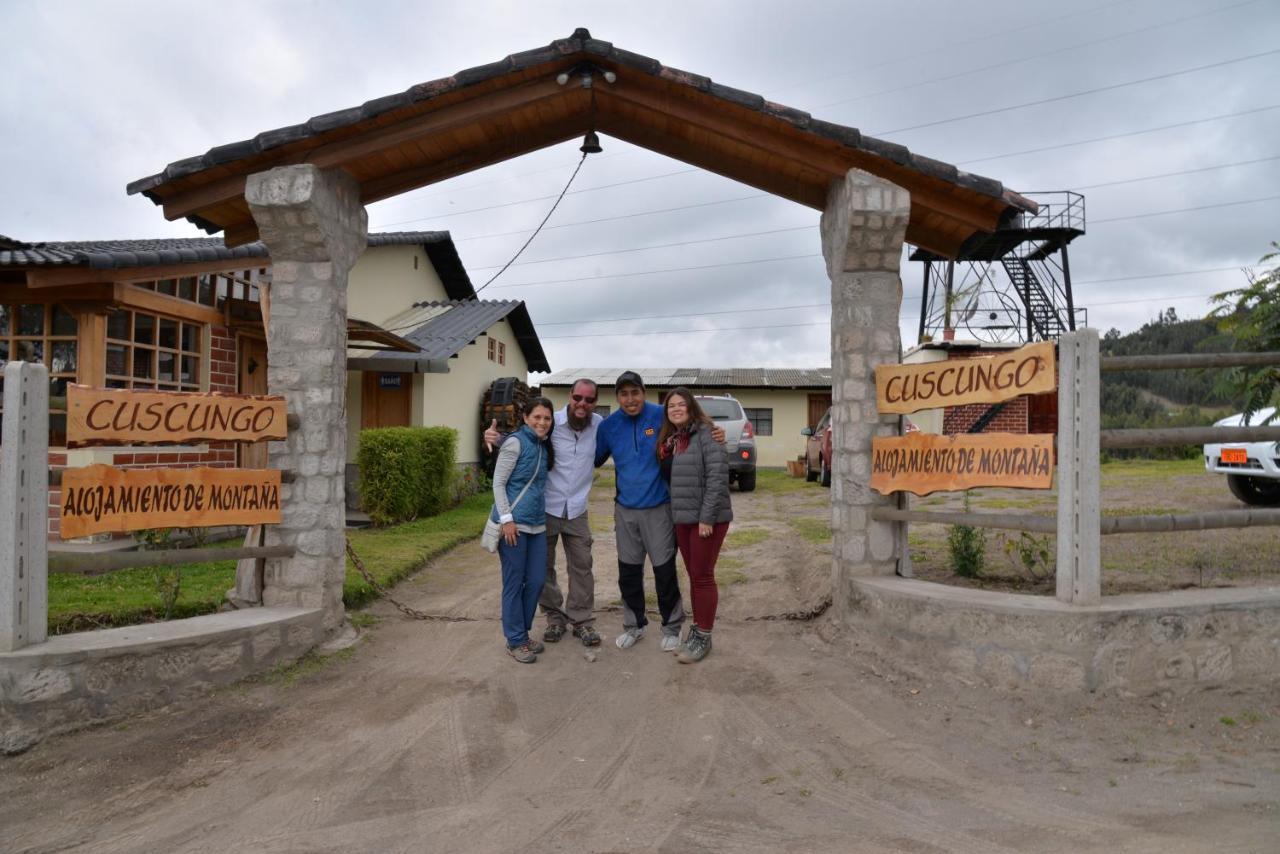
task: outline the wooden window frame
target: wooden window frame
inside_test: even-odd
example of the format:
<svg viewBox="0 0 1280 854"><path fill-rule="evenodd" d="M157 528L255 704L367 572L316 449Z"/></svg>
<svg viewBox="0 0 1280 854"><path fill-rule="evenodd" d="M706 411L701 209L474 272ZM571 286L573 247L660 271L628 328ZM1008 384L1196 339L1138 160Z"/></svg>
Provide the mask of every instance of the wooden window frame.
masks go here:
<svg viewBox="0 0 1280 854"><path fill-rule="evenodd" d="M207 391L207 373L204 369L206 357L205 343L211 333L209 325L187 318L169 316L135 308L123 308L118 311L127 315L127 337L118 337L111 334L109 318L102 352L104 385L110 388L119 388L170 391ZM123 373L110 373L107 355L113 346L125 349ZM138 316L150 318L154 321L149 342L138 340ZM174 346L166 346L161 343L161 328L164 323L174 324ZM166 355L173 358L172 380L165 380L160 377L161 358ZM136 376L137 351L147 353L149 376ZM183 360L193 360L190 380L182 380ZM191 347L186 346L184 332L187 327L194 329L197 337Z"/></svg>
<svg viewBox="0 0 1280 854"><path fill-rule="evenodd" d="M1 303L9 312L6 325L0 325L0 366L9 361L36 361L31 359L18 359L18 348L22 342L37 342L40 346L40 362L48 368L50 385L49 396L50 433L49 444L51 448L65 447L66 384L77 382L84 355L80 346L80 317L57 302L5 301ZM23 307L39 307L42 313L41 334L19 333L18 320ZM71 344L74 363L72 370L55 371L52 362L55 344ZM67 334L53 334L54 311L60 311L70 318L74 328ZM0 377L0 410L3 410L3 381ZM61 418L61 429L55 427Z"/></svg>

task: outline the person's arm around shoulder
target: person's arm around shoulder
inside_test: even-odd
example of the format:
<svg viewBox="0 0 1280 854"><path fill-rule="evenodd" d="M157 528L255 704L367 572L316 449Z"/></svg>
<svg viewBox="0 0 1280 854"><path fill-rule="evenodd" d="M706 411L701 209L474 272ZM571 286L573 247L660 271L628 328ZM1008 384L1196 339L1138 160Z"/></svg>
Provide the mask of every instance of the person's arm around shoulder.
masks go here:
<svg viewBox="0 0 1280 854"><path fill-rule="evenodd" d="M596 426L595 436L596 446L594 464L595 467L600 467L604 462L608 460L611 454L608 437L607 419L602 419Z"/></svg>
<svg viewBox="0 0 1280 854"><path fill-rule="evenodd" d="M704 472L704 489L700 513L699 536L703 538L710 537L721 508L729 503L729 490L727 452L723 443L715 439L711 432L704 427L697 431Z"/></svg>
<svg viewBox="0 0 1280 854"><path fill-rule="evenodd" d="M501 444L495 465L493 479L493 487L494 501L498 514L503 536L508 545L515 546L518 535L506 489L507 484L519 458L521 447L519 436L512 435Z"/></svg>

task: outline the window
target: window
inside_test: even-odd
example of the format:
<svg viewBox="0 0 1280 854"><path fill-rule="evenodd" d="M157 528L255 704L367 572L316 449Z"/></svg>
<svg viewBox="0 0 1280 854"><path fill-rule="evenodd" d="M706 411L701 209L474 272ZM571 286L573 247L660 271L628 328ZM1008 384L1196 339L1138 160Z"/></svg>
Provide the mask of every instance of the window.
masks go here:
<svg viewBox="0 0 1280 854"><path fill-rule="evenodd" d="M488 359L491 361L496 361L496 341L491 337L487 337L488 347Z"/></svg>
<svg viewBox="0 0 1280 854"><path fill-rule="evenodd" d="M270 280L267 268L230 273L212 273L176 278L134 282L134 286L221 310L228 300L253 303L260 302L259 283Z"/></svg>
<svg viewBox="0 0 1280 854"><path fill-rule="evenodd" d="M505 365L505 342L498 342L497 346L498 358L498 363L501 365Z"/></svg>
<svg viewBox="0 0 1280 854"><path fill-rule="evenodd" d="M607 405L597 405L594 410L595 413L601 415L601 417L607 417L610 413L611 407Z"/></svg>
<svg viewBox="0 0 1280 854"><path fill-rule="evenodd" d="M773 431L773 410L770 408L743 408L747 418L751 423L757 436L771 436Z"/></svg>
<svg viewBox="0 0 1280 854"><path fill-rule="evenodd" d="M121 310L108 315L105 363L106 385L112 388L200 391L201 345L205 326L138 311Z"/></svg>
<svg viewBox="0 0 1280 854"><path fill-rule="evenodd" d="M75 382L78 362L76 318L59 305L29 304L0 304L0 365L12 360L43 363L49 370L50 446L65 446L66 406L66 387L68 382ZM0 378L0 407L3 400Z"/></svg>

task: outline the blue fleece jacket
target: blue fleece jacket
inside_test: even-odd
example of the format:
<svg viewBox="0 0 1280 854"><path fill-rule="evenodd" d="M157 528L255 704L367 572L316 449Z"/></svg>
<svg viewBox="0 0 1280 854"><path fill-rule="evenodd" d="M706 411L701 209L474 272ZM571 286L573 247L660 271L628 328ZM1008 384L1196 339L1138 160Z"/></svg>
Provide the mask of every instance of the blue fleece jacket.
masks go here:
<svg viewBox="0 0 1280 854"><path fill-rule="evenodd" d="M661 476L656 451L657 441L663 419L663 407L657 404L646 402L641 412L633 418L620 409L606 417L597 430L595 463L598 467L612 455L615 463L616 475L617 502L625 507L636 509L655 507L670 502L668 488Z"/></svg>

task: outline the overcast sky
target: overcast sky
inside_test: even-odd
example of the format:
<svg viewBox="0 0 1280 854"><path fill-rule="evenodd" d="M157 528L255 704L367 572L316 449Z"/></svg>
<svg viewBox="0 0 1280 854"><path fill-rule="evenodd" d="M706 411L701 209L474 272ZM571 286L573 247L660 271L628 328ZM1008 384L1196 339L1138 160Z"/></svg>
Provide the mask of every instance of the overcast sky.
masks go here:
<svg viewBox="0 0 1280 854"><path fill-rule="evenodd" d="M891 141L1027 192L1081 188L1087 198L1088 230L1070 249L1077 301L1097 328L1133 330L1170 305L1183 317L1204 315L1209 294L1234 286L1280 234L1280 6L1276 0L990 0L986 2L649 2L631 4L518 2L19 2L0 0L6 47L0 58L0 157L4 170L0 233L28 241L200 236L186 221L169 223L148 199L125 196L125 185L178 159L548 43L584 25L597 38ZM829 365L828 283L820 257L817 212L604 136L604 153L589 158L545 230L484 296L526 300L554 371L585 366L817 367ZM579 157L575 140L370 206L370 230L448 229L477 287L511 258L563 188ZM904 264L903 343L916 342L921 265ZM612 320L646 315L683 315L666 319Z"/></svg>

